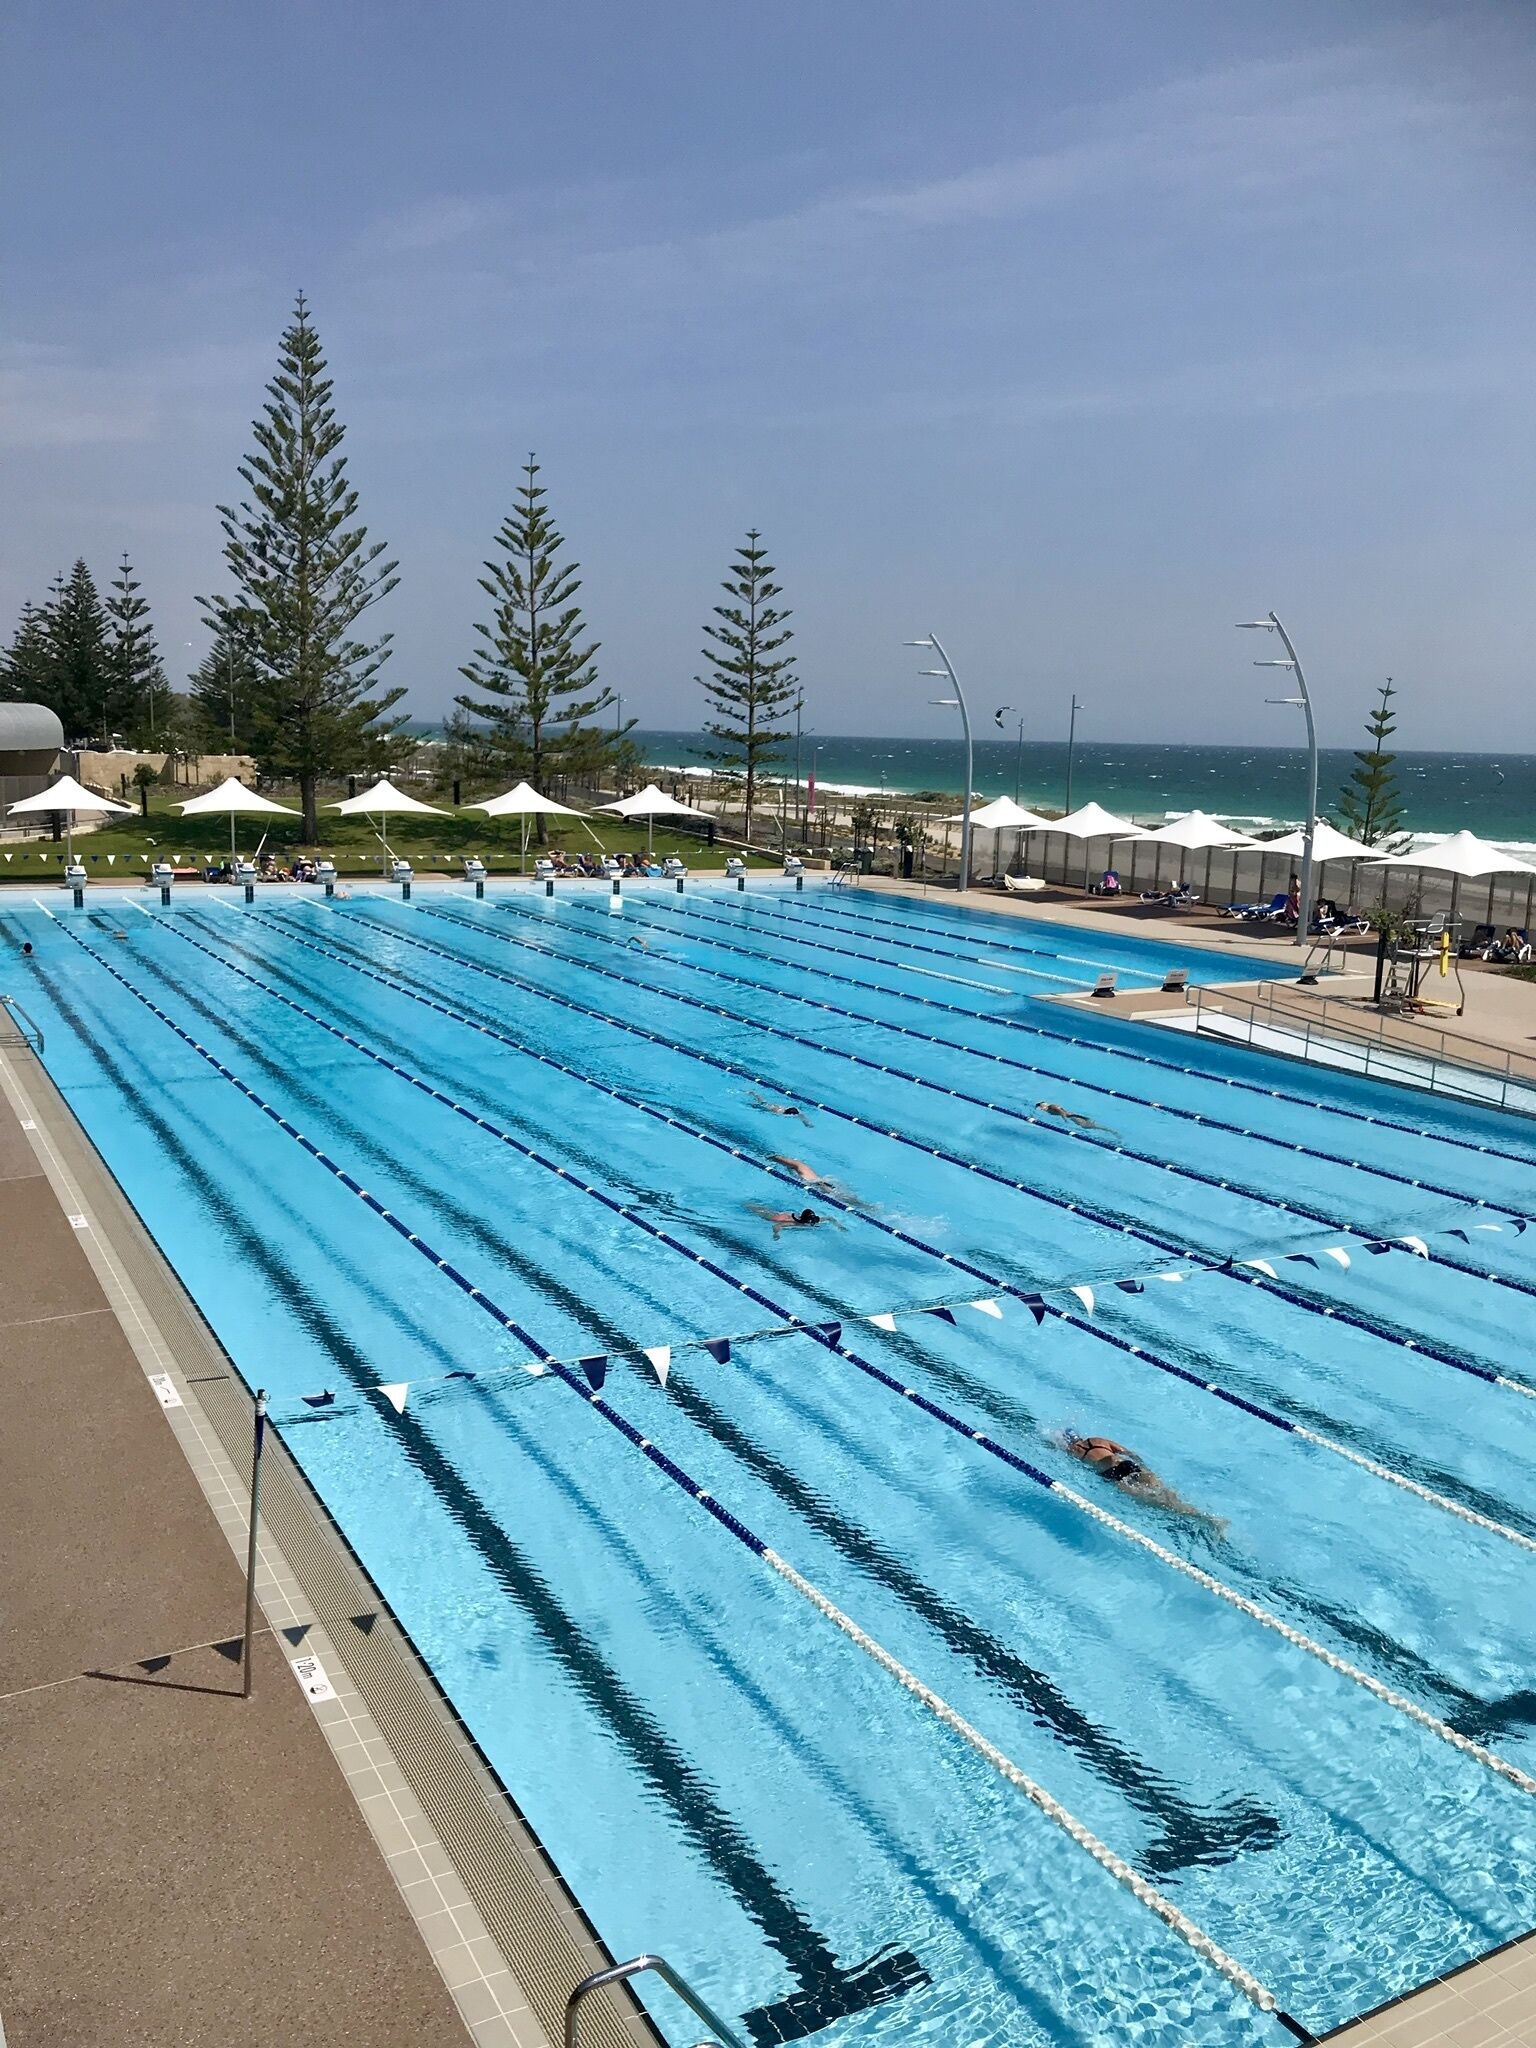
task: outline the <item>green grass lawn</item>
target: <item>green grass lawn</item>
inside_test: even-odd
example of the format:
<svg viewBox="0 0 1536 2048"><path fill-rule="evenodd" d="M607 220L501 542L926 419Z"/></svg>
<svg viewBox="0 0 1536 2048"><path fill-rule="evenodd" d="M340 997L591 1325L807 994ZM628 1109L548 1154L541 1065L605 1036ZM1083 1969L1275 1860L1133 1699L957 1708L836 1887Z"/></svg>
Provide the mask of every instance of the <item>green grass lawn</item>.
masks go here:
<svg viewBox="0 0 1536 2048"><path fill-rule="evenodd" d="M76 847L93 878L106 879L125 868L145 875L152 859L169 859L179 866L201 866L206 859L228 859L230 825L225 817L183 821L166 794L152 791L149 818L115 818L101 830L77 836ZM493 873L518 873L520 865L521 820L489 820L478 812L445 810L444 817L399 817L386 822L390 848L426 874L434 867L457 874L461 855L477 854ZM342 873L379 872L382 851L369 821L322 812L320 844L303 842L299 818L237 818L235 843L242 857L252 857L267 825L266 848L283 861L296 851L330 857ZM7 842L0 850L0 881L35 880L62 873L64 841ZM708 847L702 838L675 829L668 820L657 820L653 843L658 858L676 852L694 869L722 868L729 847ZM646 844L645 824L605 818L594 819L592 828L606 850L616 853L642 851ZM598 847L578 819L550 818L550 842L571 857L583 849L595 855ZM754 864L777 868L777 856L751 855ZM538 850L530 828L529 871Z"/></svg>

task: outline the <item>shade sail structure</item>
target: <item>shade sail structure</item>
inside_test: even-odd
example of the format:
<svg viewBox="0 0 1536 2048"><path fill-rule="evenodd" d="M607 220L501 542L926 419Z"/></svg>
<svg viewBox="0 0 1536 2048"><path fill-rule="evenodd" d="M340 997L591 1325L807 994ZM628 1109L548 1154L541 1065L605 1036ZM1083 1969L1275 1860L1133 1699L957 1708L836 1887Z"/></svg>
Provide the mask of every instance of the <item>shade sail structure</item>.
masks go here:
<svg viewBox="0 0 1536 2048"><path fill-rule="evenodd" d="M1387 867L1422 870L1461 878L1477 878L1501 873L1536 874L1536 866L1524 859L1508 853L1468 831L1462 830L1443 839L1397 856L1373 857L1372 864Z"/></svg>
<svg viewBox="0 0 1536 2048"><path fill-rule="evenodd" d="M273 815L296 816L301 814L270 799L231 776L215 788L176 806L185 817L228 815L230 820L230 853L232 863L236 858L236 817L243 815Z"/></svg>
<svg viewBox="0 0 1536 2048"><path fill-rule="evenodd" d="M1139 828L1107 811L1094 801L1056 820L1042 821L1032 829L1062 833L1067 836L1087 840L1102 838L1135 838L1140 836Z"/></svg>
<svg viewBox="0 0 1536 2048"><path fill-rule="evenodd" d="M10 814L55 813L64 815L66 822L66 844L69 860L73 859L72 830L74 816L114 813L134 815L136 807L92 793L71 776L65 775L48 789L13 803L9 808Z"/></svg>
<svg viewBox="0 0 1536 2048"><path fill-rule="evenodd" d="M380 778L373 787L353 797L327 806L343 815L379 816L409 814L447 816L441 808L429 805L395 787L387 778Z"/></svg>
<svg viewBox="0 0 1536 2048"><path fill-rule="evenodd" d="M1336 860L1369 860L1379 857L1372 848L1354 841L1322 819L1316 822L1313 838L1313 861L1320 864ZM1305 852L1305 833L1303 827L1276 839L1260 842L1260 850L1267 853L1301 859Z"/></svg>
<svg viewBox="0 0 1536 2048"><path fill-rule="evenodd" d="M581 813L535 790L525 779L509 791L470 808L481 810L493 818L517 816L522 820L521 845L521 861L525 870L528 841L528 818L533 815L552 814L580 817Z"/></svg>
<svg viewBox="0 0 1536 2048"><path fill-rule="evenodd" d="M354 796L326 807L344 815L359 815L375 819L396 815L448 815L441 808L429 805L395 787L387 778L380 778L373 787ZM387 876L391 852L384 831L376 825L375 830L381 844L383 871Z"/></svg>
<svg viewBox="0 0 1536 2048"><path fill-rule="evenodd" d="M1217 848L1245 848L1254 845L1251 839L1200 810L1194 810L1159 827L1142 829L1136 836L1144 843L1155 843L1195 851Z"/></svg>
<svg viewBox="0 0 1536 2048"><path fill-rule="evenodd" d="M1021 807L1012 799L1004 795L971 812L972 829L999 830L1045 830L1054 829L1050 821ZM964 812L950 818L945 822L963 822Z"/></svg>
<svg viewBox="0 0 1536 2048"><path fill-rule="evenodd" d="M472 804L468 808L480 810L493 817L536 814L540 813L579 816L579 812L548 797L532 788L525 780L514 788L482 803Z"/></svg>
<svg viewBox="0 0 1536 2048"><path fill-rule="evenodd" d="M671 797L652 784L635 794L597 808L629 818L644 817L648 820L648 849L653 846L654 820L657 816L686 816L696 820L698 814L692 807Z"/></svg>

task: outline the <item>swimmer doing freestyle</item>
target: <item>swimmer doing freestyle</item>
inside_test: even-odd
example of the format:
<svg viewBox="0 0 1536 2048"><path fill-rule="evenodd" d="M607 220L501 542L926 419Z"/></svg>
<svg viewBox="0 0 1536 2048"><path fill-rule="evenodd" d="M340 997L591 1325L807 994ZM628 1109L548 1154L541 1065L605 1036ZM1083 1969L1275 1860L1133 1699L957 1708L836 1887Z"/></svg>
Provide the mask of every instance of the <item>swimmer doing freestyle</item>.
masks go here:
<svg viewBox="0 0 1536 2048"><path fill-rule="evenodd" d="M1152 1506L1202 1522L1224 1537L1228 1525L1226 1521L1188 1503L1124 1445L1102 1436L1083 1436L1070 1429L1063 1432L1061 1444L1075 1458L1089 1466L1099 1477Z"/></svg>
<svg viewBox="0 0 1536 2048"><path fill-rule="evenodd" d="M1070 1109L1057 1103L1041 1100L1035 1106L1038 1111L1058 1118L1080 1129L1098 1131L1114 1136L1113 1130L1082 1113Z"/></svg>

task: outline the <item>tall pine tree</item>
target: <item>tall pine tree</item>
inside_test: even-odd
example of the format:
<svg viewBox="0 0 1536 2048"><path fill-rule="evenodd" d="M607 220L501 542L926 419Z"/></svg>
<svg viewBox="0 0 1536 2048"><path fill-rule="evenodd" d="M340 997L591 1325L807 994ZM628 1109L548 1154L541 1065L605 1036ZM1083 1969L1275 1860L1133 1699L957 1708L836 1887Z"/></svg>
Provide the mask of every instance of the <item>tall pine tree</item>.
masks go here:
<svg viewBox="0 0 1536 2048"><path fill-rule="evenodd" d="M108 665L111 685L109 700L112 723L154 749L163 724L168 684L149 620L149 612L125 550L105 606L109 624Z"/></svg>
<svg viewBox="0 0 1536 2048"><path fill-rule="evenodd" d="M358 637L358 621L399 582L383 543L369 543L340 449L345 432L333 405L333 387L303 293L281 341L280 361L261 414L253 423L254 451L238 471L251 496L236 507L219 507L234 595L200 600L216 637L232 630L245 646L259 679L256 740L262 768L297 780L307 841L318 839L318 786L321 778L366 766L378 743L405 722L386 716L405 694L403 687L372 694L393 636Z"/></svg>
<svg viewBox="0 0 1536 2048"><path fill-rule="evenodd" d="M1339 828L1363 845L1381 848L1386 854L1404 851L1412 841L1403 832L1403 807L1395 767L1396 754L1387 747L1397 724L1390 703L1396 692L1390 676L1379 692L1379 703L1368 716L1365 724L1372 743L1368 749L1355 751L1355 765L1336 803Z"/></svg>
<svg viewBox="0 0 1536 2048"><path fill-rule="evenodd" d="M713 608L718 625L706 625L703 632L710 643L703 652L713 674L698 677L714 716L705 720L704 730L721 744L704 756L743 778L745 838L750 841L758 783L763 769L777 760L793 729L784 721L799 692L792 657L781 652L794 636L786 623L792 614L772 602L782 593L761 545L759 530L751 529L722 587L732 602Z"/></svg>
<svg viewBox="0 0 1536 2048"><path fill-rule="evenodd" d="M24 603L12 643L0 659L0 701L23 702L53 706L54 660L47 613L29 601Z"/></svg>
<svg viewBox="0 0 1536 2048"><path fill-rule="evenodd" d="M95 736L102 744L110 744L112 684L107 621L96 586L85 561L77 560L67 579L59 578L51 588L47 619L52 668L48 701L61 719L67 742Z"/></svg>
<svg viewBox="0 0 1536 2048"><path fill-rule="evenodd" d="M530 454L515 504L496 535L497 559L486 561L480 587L494 603L491 619L474 627L481 644L460 672L479 695L458 695L456 705L485 723L500 772L525 776L535 789L547 794L550 780L588 758L596 734L586 722L614 702L614 692L598 684L595 658L600 643L586 640L586 622L577 600L579 564L559 560L565 541L549 517L536 459ZM537 817L538 841L545 843L548 829L542 814Z"/></svg>

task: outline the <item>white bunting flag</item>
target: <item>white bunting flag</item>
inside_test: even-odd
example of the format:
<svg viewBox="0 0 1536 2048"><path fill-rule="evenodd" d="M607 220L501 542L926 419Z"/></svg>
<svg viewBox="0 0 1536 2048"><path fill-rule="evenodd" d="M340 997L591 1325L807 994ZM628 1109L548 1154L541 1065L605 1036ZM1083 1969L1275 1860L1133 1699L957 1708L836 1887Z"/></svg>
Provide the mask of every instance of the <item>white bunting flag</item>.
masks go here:
<svg viewBox="0 0 1536 2048"><path fill-rule="evenodd" d="M109 866L115 866L116 854L109 854L105 857Z"/></svg>
<svg viewBox="0 0 1536 2048"><path fill-rule="evenodd" d="M409 1382L379 1385L376 1391L386 1399L397 1413L403 1414L406 1406Z"/></svg>
<svg viewBox="0 0 1536 2048"><path fill-rule="evenodd" d="M1483 1222L1473 1224L1472 1228L1486 1232L1501 1233L1505 1227L1498 1223Z"/></svg>
<svg viewBox="0 0 1536 2048"><path fill-rule="evenodd" d="M1002 1319L1003 1312L998 1302L994 1299L981 1299L973 1301L969 1304L974 1310L996 1319Z"/></svg>
<svg viewBox="0 0 1536 2048"><path fill-rule="evenodd" d="M1352 1263L1348 1253L1342 1247L1328 1247L1323 1249L1323 1255L1333 1259L1341 1268L1348 1269Z"/></svg>
<svg viewBox="0 0 1536 2048"><path fill-rule="evenodd" d="M1095 1297L1091 1287L1084 1285L1074 1285L1069 1289L1080 1301L1086 1313L1091 1316L1095 1309Z"/></svg>
<svg viewBox="0 0 1536 2048"><path fill-rule="evenodd" d="M1261 1258L1239 1260L1237 1263L1251 1268L1270 1278L1274 1279L1278 1277L1275 1269L1271 1263Z"/></svg>
<svg viewBox="0 0 1536 2048"><path fill-rule="evenodd" d="M8 865L12 862L14 857L12 853L8 852L4 854L4 860Z"/></svg>
<svg viewBox="0 0 1536 2048"><path fill-rule="evenodd" d="M1428 1246L1422 1238L1411 1235L1401 1236L1397 1241L1402 1244L1416 1255L1428 1259L1430 1255Z"/></svg>
<svg viewBox="0 0 1536 2048"><path fill-rule="evenodd" d="M655 1371L659 1382L664 1389L667 1385L672 1353L671 1346L644 1347L644 1355Z"/></svg>
<svg viewBox="0 0 1536 2048"><path fill-rule="evenodd" d="M1186 1276L1180 1271L1167 1271L1154 1276L1159 1280L1166 1283L1182 1283Z"/></svg>
<svg viewBox="0 0 1536 2048"><path fill-rule="evenodd" d="M886 1312L869 1315L866 1319L873 1326L885 1331L894 1333L897 1326L894 1314Z"/></svg>

